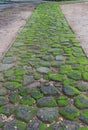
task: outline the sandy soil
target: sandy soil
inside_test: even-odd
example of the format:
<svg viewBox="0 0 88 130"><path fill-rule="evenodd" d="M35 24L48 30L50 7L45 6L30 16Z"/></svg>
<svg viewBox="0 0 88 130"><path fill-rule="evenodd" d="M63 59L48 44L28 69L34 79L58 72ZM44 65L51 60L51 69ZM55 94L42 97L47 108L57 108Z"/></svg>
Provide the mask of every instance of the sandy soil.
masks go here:
<svg viewBox="0 0 88 130"><path fill-rule="evenodd" d="M4 55L8 50L9 48L12 44L16 38L17 35L24 26L26 22L31 15L35 7L34 6L30 7L26 6L28 7L16 7L11 9L7 9L1 12L0 13L0 60L2 59Z"/></svg>
<svg viewBox="0 0 88 130"><path fill-rule="evenodd" d="M73 31L75 32L76 36L85 52L88 58L88 2L85 2L81 3L71 4L61 5L61 8L63 12L64 13L66 18L70 25Z"/></svg>

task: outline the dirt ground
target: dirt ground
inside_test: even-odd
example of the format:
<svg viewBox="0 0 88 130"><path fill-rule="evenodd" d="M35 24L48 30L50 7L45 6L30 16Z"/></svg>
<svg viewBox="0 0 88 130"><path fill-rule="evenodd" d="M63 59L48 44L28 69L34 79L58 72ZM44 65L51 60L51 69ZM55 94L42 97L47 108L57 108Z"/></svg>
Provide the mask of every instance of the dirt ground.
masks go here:
<svg viewBox="0 0 88 130"><path fill-rule="evenodd" d="M34 10L35 7L34 6L30 7L31 6L27 7L29 6L25 7L17 7L9 9L3 10L5 11L0 11L0 60L2 59L4 55L12 44L16 38L17 35L24 26L26 22L31 15Z"/></svg>
<svg viewBox="0 0 88 130"><path fill-rule="evenodd" d="M85 52L88 58L88 2L85 2L81 3L71 4L61 5L61 8L63 12L64 13L66 18L70 25L73 31L75 32L76 36Z"/></svg>

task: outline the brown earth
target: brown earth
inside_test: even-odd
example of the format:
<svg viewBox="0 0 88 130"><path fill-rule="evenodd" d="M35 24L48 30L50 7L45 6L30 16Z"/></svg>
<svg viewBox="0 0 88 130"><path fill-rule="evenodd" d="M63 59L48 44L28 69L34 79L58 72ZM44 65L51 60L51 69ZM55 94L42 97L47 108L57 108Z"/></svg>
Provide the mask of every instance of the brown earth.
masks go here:
<svg viewBox="0 0 88 130"><path fill-rule="evenodd" d="M0 60L2 59L4 55L8 50L16 38L16 37L20 31L24 26L26 23L26 22L31 15L34 10L35 7L33 6L29 7L31 6L27 7L29 6L25 7L17 7L9 9L7 9L3 11L0 12Z"/></svg>

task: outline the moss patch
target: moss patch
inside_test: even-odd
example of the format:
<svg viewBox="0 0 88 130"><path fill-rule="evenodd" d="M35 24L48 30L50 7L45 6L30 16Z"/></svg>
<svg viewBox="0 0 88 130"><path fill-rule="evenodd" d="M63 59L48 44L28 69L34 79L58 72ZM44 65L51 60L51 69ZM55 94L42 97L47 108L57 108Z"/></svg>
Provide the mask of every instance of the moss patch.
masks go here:
<svg viewBox="0 0 88 130"><path fill-rule="evenodd" d="M88 108L88 97L87 97L84 95L80 95L76 97L74 101L76 107L78 107L80 109Z"/></svg>
<svg viewBox="0 0 88 130"><path fill-rule="evenodd" d="M78 118L80 114L78 110L78 109L73 106L66 106L65 108L61 108L60 110L60 114L64 116L66 118L73 121L78 119Z"/></svg>
<svg viewBox="0 0 88 130"><path fill-rule="evenodd" d="M65 96L59 96L58 101L57 99L58 106L67 106L68 104L68 98Z"/></svg>

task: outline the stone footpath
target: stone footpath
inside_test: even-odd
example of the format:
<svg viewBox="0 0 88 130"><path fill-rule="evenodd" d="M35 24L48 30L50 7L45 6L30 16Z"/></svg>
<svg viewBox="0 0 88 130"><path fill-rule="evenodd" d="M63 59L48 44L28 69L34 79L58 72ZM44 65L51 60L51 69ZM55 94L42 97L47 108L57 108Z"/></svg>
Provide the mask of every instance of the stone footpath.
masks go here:
<svg viewBox="0 0 88 130"><path fill-rule="evenodd" d="M0 64L0 130L88 130L88 81L88 60L81 47L70 28L63 15L60 8L57 3L52 2L50 3L40 4L35 11L30 19L27 23L25 27L17 38L14 44L10 49Z"/></svg>

